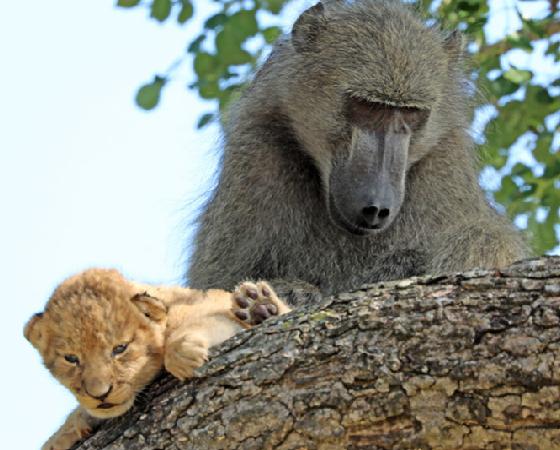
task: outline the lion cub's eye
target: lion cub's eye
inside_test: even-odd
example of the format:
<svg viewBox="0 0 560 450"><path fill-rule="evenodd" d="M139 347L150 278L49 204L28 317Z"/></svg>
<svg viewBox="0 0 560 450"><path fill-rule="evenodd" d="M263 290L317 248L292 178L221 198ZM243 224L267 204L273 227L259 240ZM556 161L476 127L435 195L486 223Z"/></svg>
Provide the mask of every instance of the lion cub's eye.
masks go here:
<svg viewBox="0 0 560 450"><path fill-rule="evenodd" d="M128 345L129 344L121 344L114 347L112 353L113 356L120 354L121 354L127 349Z"/></svg>
<svg viewBox="0 0 560 450"><path fill-rule="evenodd" d="M72 364L79 365L79 359L76 355L70 354L66 354L64 357L64 359L68 362Z"/></svg>

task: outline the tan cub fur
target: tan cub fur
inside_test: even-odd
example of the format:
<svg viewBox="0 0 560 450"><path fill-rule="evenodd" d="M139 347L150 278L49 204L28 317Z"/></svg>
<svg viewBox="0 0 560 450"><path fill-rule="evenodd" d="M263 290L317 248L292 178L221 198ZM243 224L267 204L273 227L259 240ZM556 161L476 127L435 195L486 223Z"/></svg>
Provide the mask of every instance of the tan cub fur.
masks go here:
<svg viewBox="0 0 560 450"><path fill-rule="evenodd" d="M42 448L51 450L67 449L90 432L97 419L111 418L125 413L133 404L137 393L153 380L163 367L179 379L191 377L194 370L206 361L209 347L219 344L236 333L273 315L286 313L290 310L274 293L266 283L241 283L234 293L218 290L202 291L178 287L158 287L127 281L117 270L91 269L66 280L57 288L49 300L43 313L37 314L30 319L24 330L25 336L39 351L46 366L54 376L75 395L80 404L61 428Z"/></svg>

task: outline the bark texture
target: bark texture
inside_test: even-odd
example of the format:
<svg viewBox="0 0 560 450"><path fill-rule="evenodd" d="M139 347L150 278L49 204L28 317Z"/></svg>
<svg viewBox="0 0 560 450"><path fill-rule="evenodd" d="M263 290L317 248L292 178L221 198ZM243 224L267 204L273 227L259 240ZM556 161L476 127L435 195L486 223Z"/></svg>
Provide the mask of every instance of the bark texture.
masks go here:
<svg viewBox="0 0 560 450"><path fill-rule="evenodd" d="M506 449L529 450L560 449L560 258L542 258L521 262L499 271L477 271L449 276L422 277L361 287L358 291L324 299L320 304L305 306L282 318L238 335L214 351L211 360L190 383L180 383L165 375L150 387L143 402L126 416L103 424L96 434L79 445L78 449L144 450L269 449L287 450L384 449Z"/></svg>

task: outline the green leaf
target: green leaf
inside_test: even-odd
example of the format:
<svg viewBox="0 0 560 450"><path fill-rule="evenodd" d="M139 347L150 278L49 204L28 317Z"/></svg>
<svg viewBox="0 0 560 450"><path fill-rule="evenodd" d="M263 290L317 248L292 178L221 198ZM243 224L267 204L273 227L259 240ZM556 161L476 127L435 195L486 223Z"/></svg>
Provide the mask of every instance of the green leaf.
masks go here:
<svg viewBox="0 0 560 450"><path fill-rule="evenodd" d="M255 35L258 31L258 26L256 18L256 10L240 10L231 16L228 21L224 26L224 29L228 28L229 34L241 42L247 38Z"/></svg>
<svg viewBox="0 0 560 450"><path fill-rule="evenodd" d="M166 82L166 79L158 76L156 76L153 82L146 84L139 89L136 96L135 101L139 107L145 110L150 110L154 108L159 102L161 94L161 91Z"/></svg>
<svg viewBox="0 0 560 450"><path fill-rule="evenodd" d="M203 43L207 35L201 34L188 45L187 51L190 53L195 53L199 52L201 44Z"/></svg>
<svg viewBox="0 0 560 450"><path fill-rule="evenodd" d="M507 162L507 156L503 155L499 150L499 148L493 147L486 144L481 150L480 155L482 159L482 163L485 167L487 165L498 169L502 168Z"/></svg>
<svg viewBox="0 0 560 450"><path fill-rule="evenodd" d="M546 54L554 55L559 53L560 51L560 41L549 41L548 44L547 49L545 53Z"/></svg>
<svg viewBox="0 0 560 450"><path fill-rule="evenodd" d="M542 254L549 250L553 249L558 244L558 240L556 235L554 226L558 221L558 208L549 208L546 219L542 222L538 222L536 219L536 214L532 214L529 218L528 223L528 228L532 237L533 244L536 248L535 249L538 254Z"/></svg>
<svg viewBox="0 0 560 450"><path fill-rule="evenodd" d="M218 63L215 56L205 52L201 52L196 54L193 65L195 71L197 75L201 78L208 74L213 72L217 69Z"/></svg>
<svg viewBox="0 0 560 450"><path fill-rule="evenodd" d="M522 177L528 173L532 173L530 169L524 164L520 163L516 163L512 168L511 171L511 175L514 176L520 176Z"/></svg>
<svg viewBox="0 0 560 450"><path fill-rule="evenodd" d="M188 21L192 17L194 13L194 9L192 3L188 0L181 0L181 8L177 18L178 23L182 24Z"/></svg>
<svg viewBox="0 0 560 450"><path fill-rule="evenodd" d="M269 11L274 14L279 14L286 2L286 0L263 0L262 4L265 10Z"/></svg>
<svg viewBox="0 0 560 450"><path fill-rule="evenodd" d="M237 84L233 84L224 89L221 94L219 100L219 106L222 113L226 111L228 106L233 102L239 99L241 95L242 91L243 85Z"/></svg>
<svg viewBox="0 0 560 450"><path fill-rule="evenodd" d="M271 44L274 43L281 34L281 28L277 26L272 26L262 30L262 34L267 44Z"/></svg>
<svg viewBox="0 0 560 450"><path fill-rule="evenodd" d="M534 201L524 199L526 200L518 200L509 204L507 208L508 215L513 218L521 214L532 214L535 209Z"/></svg>
<svg viewBox="0 0 560 450"><path fill-rule="evenodd" d="M485 56L483 60L478 60L479 67L480 67L483 74L485 74L490 71L496 69L501 69L501 62L500 55L492 54Z"/></svg>
<svg viewBox="0 0 560 450"><path fill-rule="evenodd" d="M540 103L549 105L555 102L555 99L549 94L548 90L539 86L535 86L533 90L534 93L535 91L535 100Z"/></svg>
<svg viewBox="0 0 560 450"><path fill-rule="evenodd" d="M220 89L217 81L206 81L200 81L198 86L199 94L203 99L214 99L219 97L220 93Z"/></svg>
<svg viewBox="0 0 560 450"><path fill-rule="evenodd" d="M499 115L487 124L485 129L485 133L487 140L487 147L494 152L501 151L509 148L527 129L527 121L528 117L520 107L521 102L517 101L511 101L504 106L498 109ZM498 166L493 167L500 168Z"/></svg>
<svg viewBox="0 0 560 450"><path fill-rule="evenodd" d="M211 113L204 113L198 120L196 127L197 129L201 129L210 123L215 119L216 115L217 114Z"/></svg>
<svg viewBox="0 0 560 450"><path fill-rule="evenodd" d="M512 69L507 70L509 71L504 72L503 77L508 80L514 83L521 84L531 80L532 76L532 72L528 70Z"/></svg>
<svg viewBox="0 0 560 450"><path fill-rule="evenodd" d="M249 63L252 61L252 56L245 50L241 48L241 43L236 40L226 28L218 33L216 36L216 44L217 56L224 65L239 65Z"/></svg>
<svg viewBox="0 0 560 450"><path fill-rule="evenodd" d="M486 25L487 21L487 17L485 16L483 17L477 18L469 21L469 24L466 30L468 34L475 35L482 31L483 27Z"/></svg>
<svg viewBox="0 0 560 450"><path fill-rule="evenodd" d="M457 5L457 9L465 11L471 14L475 13L484 6L482 4L481 2L463 1L459 1Z"/></svg>
<svg viewBox="0 0 560 450"><path fill-rule="evenodd" d="M506 38L506 42L510 45L515 48L519 48L530 52L533 50L530 39L527 36L516 33L511 35Z"/></svg>
<svg viewBox="0 0 560 450"><path fill-rule="evenodd" d="M539 162L546 165L551 165L556 157L556 155L552 153L553 133L546 132L539 135L536 145L533 151L533 155L536 159Z"/></svg>
<svg viewBox="0 0 560 450"><path fill-rule="evenodd" d="M156 20L162 22L166 20L169 16L171 12L172 6L172 0L153 0L151 7L151 11L150 16Z"/></svg>
<svg viewBox="0 0 560 450"><path fill-rule="evenodd" d="M514 181L513 181L511 176L504 176L501 181L501 186L499 190L494 194L495 198L498 202L507 206L510 203L510 199L516 195L518 191L518 188Z"/></svg>
<svg viewBox="0 0 560 450"><path fill-rule="evenodd" d="M553 185L555 184L549 182L541 189L542 193L541 200L540 202L542 206L547 206L557 211L560 206L560 191Z"/></svg>
<svg viewBox="0 0 560 450"><path fill-rule="evenodd" d="M138 6L141 0L118 0L117 2L117 6L120 7L125 8L129 8L133 7Z"/></svg>
<svg viewBox="0 0 560 450"><path fill-rule="evenodd" d="M204 28L209 30L214 29L226 23L228 19L227 15L223 13L219 13L210 17L204 24Z"/></svg>
<svg viewBox="0 0 560 450"><path fill-rule="evenodd" d="M539 37L539 38L543 38L546 37L546 30L544 26L542 21L529 19L522 19L523 23L523 28L528 30L528 31L533 33Z"/></svg>
<svg viewBox="0 0 560 450"><path fill-rule="evenodd" d="M560 179L560 158L556 158L556 160L551 162L550 164L545 167L545 170L543 174L543 178L556 179Z"/></svg>
<svg viewBox="0 0 560 450"><path fill-rule="evenodd" d="M519 85L511 80L507 79L503 76L501 76L488 82L488 87L495 96L496 98L500 98L504 96L509 95L513 93L519 89Z"/></svg>

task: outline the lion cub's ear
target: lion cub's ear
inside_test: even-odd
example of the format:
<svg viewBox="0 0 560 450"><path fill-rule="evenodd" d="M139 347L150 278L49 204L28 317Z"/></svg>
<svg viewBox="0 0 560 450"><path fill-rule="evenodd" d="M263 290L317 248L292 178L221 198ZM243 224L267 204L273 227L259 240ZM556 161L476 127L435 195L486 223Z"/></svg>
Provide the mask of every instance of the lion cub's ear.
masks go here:
<svg viewBox="0 0 560 450"><path fill-rule="evenodd" d="M36 313L31 317L27 323L24 328L24 336L34 347L40 351L42 351L45 346L46 342L46 331L44 325L44 317L43 313Z"/></svg>
<svg viewBox="0 0 560 450"><path fill-rule="evenodd" d="M136 306L143 315L156 322L160 322L166 319L167 309L163 302L157 298L150 295L146 292L134 295L131 299L132 303Z"/></svg>

